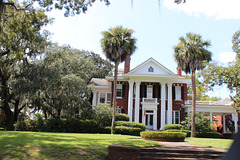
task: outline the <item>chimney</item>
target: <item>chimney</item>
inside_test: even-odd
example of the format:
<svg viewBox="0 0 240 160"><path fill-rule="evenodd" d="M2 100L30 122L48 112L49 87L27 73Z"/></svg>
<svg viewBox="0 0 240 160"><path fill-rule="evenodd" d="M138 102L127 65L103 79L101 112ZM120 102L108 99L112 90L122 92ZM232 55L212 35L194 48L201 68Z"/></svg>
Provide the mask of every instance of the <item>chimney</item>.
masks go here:
<svg viewBox="0 0 240 160"><path fill-rule="evenodd" d="M177 68L177 75L182 76L182 72L181 67L177 67L176 70Z"/></svg>
<svg viewBox="0 0 240 160"><path fill-rule="evenodd" d="M128 73L130 70L130 62L131 58L130 60L130 55L127 55L126 59L125 60L124 69L124 73Z"/></svg>

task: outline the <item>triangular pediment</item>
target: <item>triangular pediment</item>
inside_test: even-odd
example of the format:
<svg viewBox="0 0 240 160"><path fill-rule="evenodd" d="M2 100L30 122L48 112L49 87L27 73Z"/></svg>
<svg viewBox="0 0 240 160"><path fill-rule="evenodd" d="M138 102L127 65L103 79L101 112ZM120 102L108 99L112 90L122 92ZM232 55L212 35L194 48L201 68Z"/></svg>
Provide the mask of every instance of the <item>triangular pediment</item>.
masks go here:
<svg viewBox="0 0 240 160"><path fill-rule="evenodd" d="M175 74L164 66L154 59L153 58L149 58L149 59L139 65L133 69L129 72L127 73L130 74L150 74L167 75L175 75Z"/></svg>

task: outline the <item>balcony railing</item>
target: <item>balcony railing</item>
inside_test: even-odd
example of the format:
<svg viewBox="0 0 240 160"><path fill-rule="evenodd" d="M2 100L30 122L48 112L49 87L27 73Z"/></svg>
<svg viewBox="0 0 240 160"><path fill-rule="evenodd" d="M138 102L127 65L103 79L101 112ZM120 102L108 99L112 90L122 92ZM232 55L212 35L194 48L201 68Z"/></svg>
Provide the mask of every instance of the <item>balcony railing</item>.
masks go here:
<svg viewBox="0 0 240 160"><path fill-rule="evenodd" d="M214 101L196 101L196 104L209 104L210 105L214 103ZM188 100L184 102L186 103L184 104L192 104L192 100Z"/></svg>
<svg viewBox="0 0 240 160"><path fill-rule="evenodd" d="M143 98L142 101L144 103L157 103L157 98Z"/></svg>

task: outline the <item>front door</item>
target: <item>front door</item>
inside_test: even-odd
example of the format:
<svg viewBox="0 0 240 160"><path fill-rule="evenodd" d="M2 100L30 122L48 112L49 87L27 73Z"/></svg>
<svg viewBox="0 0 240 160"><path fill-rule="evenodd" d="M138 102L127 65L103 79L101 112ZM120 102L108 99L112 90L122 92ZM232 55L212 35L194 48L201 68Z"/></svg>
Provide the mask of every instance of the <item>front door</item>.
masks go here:
<svg viewBox="0 0 240 160"><path fill-rule="evenodd" d="M149 112L147 109L146 114L145 124L147 129L153 129L153 111L149 110Z"/></svg>

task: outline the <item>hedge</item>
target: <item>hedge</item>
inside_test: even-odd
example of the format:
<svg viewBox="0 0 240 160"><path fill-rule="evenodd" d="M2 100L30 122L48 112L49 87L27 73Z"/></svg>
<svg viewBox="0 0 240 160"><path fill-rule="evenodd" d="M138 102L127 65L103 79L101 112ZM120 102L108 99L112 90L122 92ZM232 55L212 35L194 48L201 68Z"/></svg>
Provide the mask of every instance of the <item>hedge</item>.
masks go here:
<svg viewBox="0 0 240 160"><path fill-rule="evenodd" d="M220 138L223 136L218 132L196 132L196 137L203 138Z"/></svg>
<svg viewBox="0 0 240 160"><path fill-rule="evenodd" d="M115 115L115 120L118 121L129 121L129 116L126 114L120 113Z"/></svg>
<svg viewBox="0 0 240 160"><path fill-rule="evenodd" d="M201 138L220 138L223 136L218 132L196 132L196 137ZM167 130L162 132L182 132L187 133L187 136L185 137L190 137L191 135L191 131L187 130Z"/></svg>
<svg viewBox="0 0 240 160"><path fill-rule="evenodd" d="M180 124L168 124L163 126L163 130L176 129L178 130L182 129L182 125Z"/></svg>
<svg viewBox="0 0 240 160"><path fill-rule="evenodd" d="M146 126L144 124L136 122L132 122L120 121L116 121L115 124L115 126L123 126L137 128L141 128L143 132L146 128Z"/></svg>
<svg viewBox="0 0 240 160"><path fill-rule="evenodd" d="M187 134L188 133L178 132L171 132L155 131L144 131L140 133L141 137L147 139L185 139L185 138Z"/></svg>
<svg viewBox="0 0 240 160"><path fill-rule="evenodd" d="M173 129L169 129L171 130L166 130L162 132L180 132L187 133L186 137L190 137L191 135L191 131L187 130L181 130Z"/></svg>

